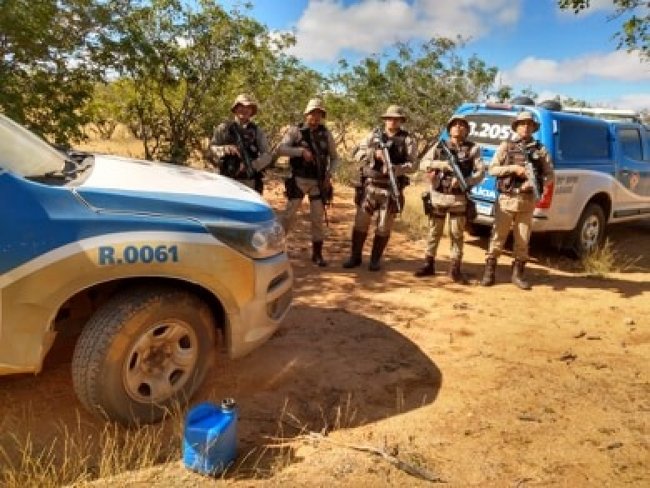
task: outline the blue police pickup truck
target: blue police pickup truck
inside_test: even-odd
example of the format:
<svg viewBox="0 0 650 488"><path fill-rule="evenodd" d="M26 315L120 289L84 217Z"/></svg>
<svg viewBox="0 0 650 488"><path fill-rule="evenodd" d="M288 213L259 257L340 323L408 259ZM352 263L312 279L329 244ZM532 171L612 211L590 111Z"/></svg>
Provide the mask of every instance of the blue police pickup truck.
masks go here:
<svg viewBox="0 0 650 488"><path fill-rule="evenodd" d="M633 112L620 110L563 108L556 102L543 102L539 105L496 103L467 103L459 107L456 112L465 116L470 125L469 139L481 145L483 158L488 165L500 142L511 137L510 123L521 110L531 111L541 125L534 137L545 145L552 157L555 169L555 181L548 183L534 212L533 232L546 232L558 246L571 250L578 255L584 255L603 243L607 224L650 218L650 131ZM481 226L492 226L497 193L495 177L488 176L472 190L471 196L476 205L478 215L470 227L470 232L479 233Z"/></svg>
<svg viewBox="0 0 650 488"><path fill-rule="evenodd" d="M231 357L240 357L271 337L291 305L293 276L285 250L284 233L268 204L253 191L229 179L207 172L159 163L98 155L66 155L4 116L0 117L0 375L40 371L57 333L76 338L72 362L73 386L82 404L92 412L126 423L155 422L173 403L186 401L199 387L213 361L216 344L226 349ZM68 333L76 327L80 334Z"/></svg>

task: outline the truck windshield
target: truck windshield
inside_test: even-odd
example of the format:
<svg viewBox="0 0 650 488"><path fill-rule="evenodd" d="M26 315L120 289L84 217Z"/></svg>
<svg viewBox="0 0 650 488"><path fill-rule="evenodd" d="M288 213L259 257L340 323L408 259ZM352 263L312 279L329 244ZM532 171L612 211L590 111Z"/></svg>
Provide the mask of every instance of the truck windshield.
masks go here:
<svg viewBox="0 0 650 488"><path fill-rule="evenodd" d="M465 116L470 126L470 132L467 139L480 144L498 146L501 142L510 138L512 134L511 123L514 117L509 114L487 113L483 114L466 114Z"/></svg>
<svg viewBox="0 0 650 488"><path fill-rule="evenodd" d="M64 168L66 157L35 135L0 113L0 169L4 169L25 177L35 177L60 172Z"/></svg>

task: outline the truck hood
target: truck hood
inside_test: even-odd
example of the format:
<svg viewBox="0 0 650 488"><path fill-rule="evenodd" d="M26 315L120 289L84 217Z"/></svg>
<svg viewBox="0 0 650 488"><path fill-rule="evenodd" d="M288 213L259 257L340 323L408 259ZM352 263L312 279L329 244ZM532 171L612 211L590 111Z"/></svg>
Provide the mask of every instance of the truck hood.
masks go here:
<svg viewBox="0 0 650 488"><path fill-rule="evenodd" d="M216 174L187 167L148 161L101 155L95 155L91 172L81 184L73 190L87 205L100 212L112 212L163 215L196 219L203 223L210 222L230 221L242 223L256 223L271 220L274 216L270 207L258 193L233 180Z"/></svg>

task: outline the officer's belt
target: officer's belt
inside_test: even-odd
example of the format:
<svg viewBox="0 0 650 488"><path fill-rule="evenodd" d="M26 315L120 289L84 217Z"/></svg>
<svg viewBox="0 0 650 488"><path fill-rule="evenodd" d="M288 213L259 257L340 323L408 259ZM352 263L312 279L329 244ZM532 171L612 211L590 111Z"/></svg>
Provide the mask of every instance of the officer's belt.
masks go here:
<svg viewBox="0 0 650 488"><path fill-rule="evenodd" d="M389 189L390 187L390 182L387 180L380 180L372 179L369 181L369 185L380 188L385 189Z"/></svg>
<svg viewBox="0 0 650 488"><path fill-rule="evenodd" d="M509 195L517 195L521 194L524 195L528 194L532 194L533 191L532 188L528 189L524 189L517 188L510 190L506 191L502 191L501 193Z"/></svg>
<svg viewBox="0 0 650 488"><path fill-rule="evenodd" d="M460 188L452 188L452 189L448 191L444 191L436 190L439 193L446 195L463 195L464 193L462 189Z"/></svg>

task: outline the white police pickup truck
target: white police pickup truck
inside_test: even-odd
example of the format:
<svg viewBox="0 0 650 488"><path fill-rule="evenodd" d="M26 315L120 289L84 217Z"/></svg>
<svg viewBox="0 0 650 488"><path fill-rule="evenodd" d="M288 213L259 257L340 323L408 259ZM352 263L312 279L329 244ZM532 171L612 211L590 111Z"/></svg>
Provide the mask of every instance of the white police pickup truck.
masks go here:
<svg viewBox="0 0 650 488"><path fill-rule="evenodd" d="M572 250L577 255L588 253L602 243L605 237L607 224L650 218L650 130L635 117L624 111L585 109L564 109L556 102L548 101L537 105L510 103L465 103L455 112L466 117L470 126L469 139L481 145L483 159L489 164L499 144L513 135L509 125L520 111L527 110L533 113L541 126L533 136L542 142L551 154L555 168L555 181L548 183L533 215L533 232L546 232L558 246ZM477 217L470 227L470 233L478 233L481 226L492 226L497 192L495 177L487 176L480 184L472 188L471 198L476 203Z"/></svg>
<svg viewBox="0 0 650 488"><path fill-rule="evenodd" d="M186 401L198 388L211 364L216 343L221 342L232 358L244 355L269 338L286 314L291 303L293 276L285 250L284 233L268 204L253 191L229 179L211 173L171 165L106 156L79 155L71 159L4 116L0 117L0 375L39 371L56 335L76 326L80 329L71 364L74 388L82 404L93 412L125 423L157 421L173 403Z"/></svg>

